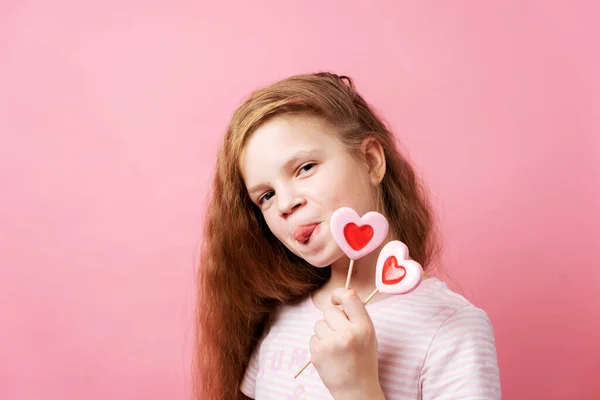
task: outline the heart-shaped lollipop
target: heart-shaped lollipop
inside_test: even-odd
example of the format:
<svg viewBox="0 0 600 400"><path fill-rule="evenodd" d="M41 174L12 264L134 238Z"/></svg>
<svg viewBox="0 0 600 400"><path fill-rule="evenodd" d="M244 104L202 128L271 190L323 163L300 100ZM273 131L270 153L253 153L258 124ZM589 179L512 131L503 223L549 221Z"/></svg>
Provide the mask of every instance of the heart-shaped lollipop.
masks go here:
<svg viewBox="0 0 600 400"><path fill-rule="evenodd" d="M379 254L376 266L376 289L362 302L366 304L379 292L391 294L405 294L410 292L416 288L421 282L423 277L423 268L418 262L408 259L409 252L407 247L402 241L394 240L387 243L382 249Z"/></svg>
<svg viewBox="0 0 600 400"><path fill-rule="evenodd" d="M352 260L356 260L368 254L377 248L385 239L388 233L389 228L387 219L381 214L377 212L371 211L360 217L354 209L347 207L343 207L336 210L332 215L330 219L331 232L334 239L343 252Z"/></svg>
<svg viewBox="0 0 600 400"><path fill-rule="evenodd" d="M379 255L376 267L376 287L379 292L393 294L404 294L409 292L416 288L421 282L423 274L422 266L418 262L408 259L408 248L402 241L395 240L387 243L382 249Z"/></svg>
<svg viewBox="0 0 600 400"><path fill-rule="evenodd" d="M354 264L354 260L358 259L375 250L385 239L388 233L389 226L386 218L380 213L373 211L367 213L361 218L354 209L347 207L342 207L334 211L330 219L330 227L333 238L345 254L350 258L350 262L345 286L346 290L349 286Z"/></svg>

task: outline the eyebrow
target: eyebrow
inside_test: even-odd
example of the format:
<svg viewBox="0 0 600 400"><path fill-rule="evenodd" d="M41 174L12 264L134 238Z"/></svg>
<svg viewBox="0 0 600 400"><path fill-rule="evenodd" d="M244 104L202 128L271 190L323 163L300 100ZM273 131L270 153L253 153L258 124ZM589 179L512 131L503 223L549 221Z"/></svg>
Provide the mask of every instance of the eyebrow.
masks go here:
<svg viewBox="0 0 600 400"><path fill-rule="evenodd" d="M282 169L289 170L295 167L301 160L315 158L320 158L323 153L321 150L315 149L316 150L304 151L300 151L291 156L291 157L282 164ZM262 183L251 187L248 190L248 192L251 196L254 192L258 192L268 185Z"/></svg>

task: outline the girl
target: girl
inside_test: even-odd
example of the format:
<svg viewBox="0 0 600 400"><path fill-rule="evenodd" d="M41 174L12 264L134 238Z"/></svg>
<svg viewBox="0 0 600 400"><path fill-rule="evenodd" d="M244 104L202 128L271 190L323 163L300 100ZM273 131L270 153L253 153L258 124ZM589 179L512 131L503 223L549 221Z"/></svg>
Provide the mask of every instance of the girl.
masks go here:
<svg viewBox="0 0 600 400"><path fill-rule="evenodd" d="M356 90L350 78L327 73L292 76L253 93L234 113L219 155L211 200L207 213L199 280L197 367L197 400L262 399L500 399L499 375L493 330L486 313L449 289L442 280L425 275L422 283L410 294L394 296L379 294L365 306L361 301L374 289L376 261L380 248L355 262L350 290L344 289L349 261L330 235L329 218L336 209L347 205L362 215L371 210L385 214L390 226L388 240L398 239L408 246L411 258L419 262L428 273L437 249L431 207L411 165L397 148L393 134ZM294 377L308 359L313 363L298 376Z"/></svg>

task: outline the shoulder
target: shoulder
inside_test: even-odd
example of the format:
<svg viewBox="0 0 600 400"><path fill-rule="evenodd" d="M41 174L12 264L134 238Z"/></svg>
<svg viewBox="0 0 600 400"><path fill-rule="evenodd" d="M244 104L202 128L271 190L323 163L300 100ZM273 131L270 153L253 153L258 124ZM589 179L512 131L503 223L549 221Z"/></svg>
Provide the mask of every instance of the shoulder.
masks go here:
<svg viewBox="0 0 600 400"><path fill-rule="evenodd" d="M485 332L493 336L493 327L487 312L473 304L468 299L452 290L442 281L435 278L429 278L433 280L425 287L422 293L424 303L433 305L430 312L435 315L435 322L437 326L437 330L434 339L443 335L453 336L462 332L467 332L473 329Z"/></svg>
<svg viewBox="0 0 600 400"><path fill-rule="evenodd" d="M374 304L370 310L377 330L393 340L396 345L406 346L409 342L400 338L413 337L418 337L418 346L414 347L425 360L434 360L441 351L450 349L459 350L466 347L483 345L494 346L494 333L490 319L484 310L477 307L463 296L450 289L446 283L436 278L427 278L413 292L400 296L393 296Z"/></svg>
<svg viewBox="0 0 600 400"><path fill-rule="evenodd" d="M453 311L442 323L439 328L438 333L441 331L446 333L451 332L458 332L467 331L471 329L479 329L493 335L493 328L489 317L486 311L470 303L467 303Z"/></svg>
<svg viewBox="0 0 600 400"><path fill-rule="evenodd" d="M463 296L449 288L445 282L437 278L428 278L420 286L420 290L419 294L423 301L428 303L437 305L446 312L450 312L451 313L467 305L471 305L470 301Z"/></svg>
<svg viewBox="0 0 600 400"><path fill-rule="evenodd" d="M431 339L421 373L421 382L423 390L424 398L432 398L443 397L449 393L459 393L466 398L474 398L478 395L485 394L485 398L495 399L500 397L499 370L498 366L494 331L488 314L482 309L477 307L462 296L448 289L444 284L438 290L437 299L444 300L444 305L439 306L441 311L436 321L437 327Z"/></svg>
<svg viewBox="0 0 600 400"><path fill-rule="evenodd" d="M370 308L384 320L396 325L401 322L413 321L414 328L420 330L422 334L429 333L432 337L444 325L465 318L480 318L484 321L489 321L484 311L477 308L463 296L450 289L446 283L436 278L427 278L413 292L400 296L393 296L382 301L378 306L377 302Z"/></svg>
<svg viewBox="0 0 600 400"><path fill-rule="evenodd" d="M422 321L428 325L432 332L430 351L434 351L437 346L451 346L455 348L470 341L475 341L471 344L483 344L482 340L494 346L494 330L490 319L486 311L470 302L467 298L450 289L446 283L436 278L430 278L422 284L422 288L414 294L410 302L415 303L415 311L421 315Z"/></svg>
<svg viewBox="0 0 600 400"><path fill-rule="evenodd" d="M440 323L432 339L426 360L430 363L445 362L451 359L457 361L464 360L467 354L480 361L496 363L495 335L493 327L488 315L484 310L469 303L457 309Z"/></svg>

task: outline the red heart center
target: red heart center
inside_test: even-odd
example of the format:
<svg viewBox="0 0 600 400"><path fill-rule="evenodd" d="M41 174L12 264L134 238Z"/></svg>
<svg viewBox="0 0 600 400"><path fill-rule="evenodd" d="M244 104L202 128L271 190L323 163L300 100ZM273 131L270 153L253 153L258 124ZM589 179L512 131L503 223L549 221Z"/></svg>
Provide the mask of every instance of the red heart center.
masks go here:
<svg viewBox="0 0 600 400"><path fill-rule="evenodd" d="M383 275L382 280L384 284L392 285L398 283L403 280L406 275L406 271L404 267L398 264L397 260L395 256L389 256L384 263L382 274Z"/></svg>
<svg viewBox="0 0 600 400"><path fill-rule="evenodd" d="M346 240L350 247L356 251L361 249L368 244L374 235L374 229L369 225L364 225L360 227L354 223L347 223L344 228L344 236Z"/></svg>

